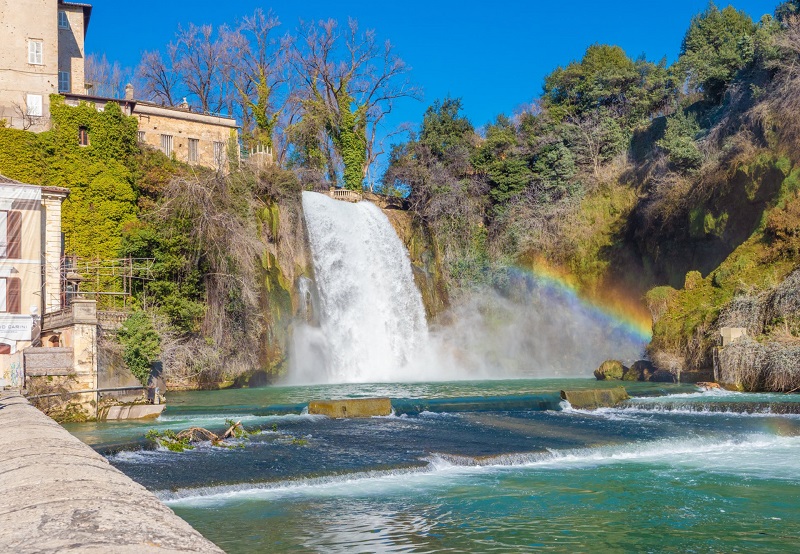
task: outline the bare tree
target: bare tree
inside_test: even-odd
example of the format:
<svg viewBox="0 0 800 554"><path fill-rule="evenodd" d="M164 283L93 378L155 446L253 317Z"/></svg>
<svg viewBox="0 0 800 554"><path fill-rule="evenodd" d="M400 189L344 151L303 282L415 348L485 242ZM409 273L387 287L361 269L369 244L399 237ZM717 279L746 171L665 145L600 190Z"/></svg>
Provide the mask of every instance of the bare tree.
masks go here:
<svg viewBox="0 0 800 554"><path fill-rule="evenodd" d="M167 57L165 61L160 52L156 51L145 52L137 69L137 75L142 85L142 94L143 98L168 106L174 106L178 97L177 89L181 80L181 76L175 64L177 47L171 42L167 47Z"/></svg>
<svg viewBox="0 0 800 554"><path fill-rule="evenodd" d="M95 54L90 54L86 57L85 68L85 81L87 85L91 85L91 93L98 96L102 96L114 98L119 98L122 94L124 85L129 79L130 75L130 71L122 68L118 61L110 63L104 53L100 58Z"/></svg>
<svg viewBox="0 0 800 554"><path fill-rule="evenodd" d="M360 189L371 165L380 153L379 128L383 120L391 111L396 100L404 97L419 98L420 91L407 78L409 67L396 55L390 42L378 42L374 31L359 32L358 23L351 19L343 32L334 19L315 23L302 23L290 60L302 89L299 96L305 117L312 117L322 122L327 137L343 164L344 181L348 188Z"/></svg>
<svg viewBox="0 0 800 554"><path fill-rule="evenodd" d="M211 25L197 26L191 23L187 29L179 28L176 41L176 54L173 66L182 77L182 83L190 95L194 96L203 112L219 112L230 106L230 85L228 70L230 66L226 44L222 37L228 32L226 27L222 27L216 36Z"/></svg>
<svg viewBox="0 0 800 554"><path fill-rule="evenodd" d="M260 7L250 16L244 17L235 31L227 31L222 35L226 48L231 54L228 58L230 66L228 72L231 77L237 93L237 102L244 132L251 138L252 142L274 147L278 122L287 104L289 95L286 86L288 80L286 58L289 43L276 36L276 30L280 25L279 19L270 11L265 13Z"/></svg>

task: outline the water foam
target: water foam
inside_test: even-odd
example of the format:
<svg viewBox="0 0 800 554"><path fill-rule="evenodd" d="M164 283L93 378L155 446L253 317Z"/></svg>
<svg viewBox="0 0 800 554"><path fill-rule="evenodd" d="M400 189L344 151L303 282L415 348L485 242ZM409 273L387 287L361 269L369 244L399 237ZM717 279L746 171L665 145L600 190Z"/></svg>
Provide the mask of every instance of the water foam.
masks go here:
<svg viewBox="0 0 800 554"><path fill-rule="evenodd" d="M408 379L403 370L427 342L427 325L421 296L414 282L409 256L389 221L379 208L368 202L353 204L334 200L317 193L303 192L302 202L319 292L320 304L319 331L303 325L295 332L290 381L301 383L375 382Z"/></svg>
<svg viewBox="0 0 800 554"><path fill-rule="evenodd" d="M479 474L514 471L578 471L604 466L636 463L661 468L685 470L700 470L707 474L719 474L796 481L800 479L794 460L800 455L800 437L763 434L748 434L723 440L698 437L586 448L513 453L484 457L461 456L443 453L432 454L424 460L428 465L421 467L351 473L304 479L254 484L250 483L156 492L158 498L170 505L212 506L238 500L258 500L299 496L341 497L396 493L408 493L437 486L447 487Z"/></svg>

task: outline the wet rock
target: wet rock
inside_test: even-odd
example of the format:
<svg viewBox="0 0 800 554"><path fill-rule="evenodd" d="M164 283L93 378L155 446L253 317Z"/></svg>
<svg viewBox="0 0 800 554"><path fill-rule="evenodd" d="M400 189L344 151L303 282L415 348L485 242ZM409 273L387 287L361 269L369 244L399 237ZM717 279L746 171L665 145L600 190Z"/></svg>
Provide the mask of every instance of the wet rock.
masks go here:
<svg viewBox="0 0 800 554"><path fill-rule="evenodd" d="M676 382L675 376L669 371L661 369L656 369L648 381L657 382L661 382L672 383Z"/></svg>
<svg viewBox="0 0 800 554"><path fill-rule="evenodd" d="M265 387L270 384L270 378L266 371L260 370L253 373L248 380L248 388L254 388Z"/></svg>
<svg viewBox="0 0 800 554"><path fill-rule="evenodd" d="M318 414L327 416L333 418L358 418L378 416L386 416L391 414L392 410L391 400L388 398L362 398L358 399L328 400L317 400L309 402L308 409L308 414Z"/></svg>
<svg viewBox="0 0 800 554"><path fill-rule="evenodd" d="M638 360L632 364L629 368L626 368L623 374L623 380L628 381L650 381L656 370L652 362L645 360Z"/></svg>
<svg viewBox="0 0 800 554"><path fill-rule="evenodd" d="M622 380L625 373L628 368L623 365L621 361L615 360L607 360L601 364L599 368L594 371L594 375L597 380Z"/></svg>

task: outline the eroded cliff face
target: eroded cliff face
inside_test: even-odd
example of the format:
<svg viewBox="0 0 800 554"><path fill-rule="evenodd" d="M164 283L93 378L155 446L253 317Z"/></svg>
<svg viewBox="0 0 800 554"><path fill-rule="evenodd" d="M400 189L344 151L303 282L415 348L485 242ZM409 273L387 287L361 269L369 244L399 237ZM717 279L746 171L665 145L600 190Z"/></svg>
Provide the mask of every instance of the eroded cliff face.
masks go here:
<svg viewBox="0 0 800 554"><path fill-rule="evenodd" d="M301 304L299 280L304 277L313 279L313 271L305 227L303 221L299 196L296 201L267 204L259 215L264 228L262 234L265 238L265 248L261 262L263 271L262 284L262 314L265 319L264 332L261 338L261 364L264 372L274 376L285 372L286 360L293 321L298 317ZM252 376L245 376L237 384L245 384Z"/></svg>
<svg viewBox="0 0 800 554"><path fill-rule="evenodd" d="M440 259L429 231L408 211L395 209L383 209L384 212L408 251L416 284L421 294L429 322L449 306L449 300L444 280L442 275Z"/></svg>
<svg viewBox="0 0 800 554"><path fill-rule="evenodd" d="M743 329L746 334L729 345L720 347L715 358L715 371L720 382L742 390L762 390L786 392L800 388L800 269L796 269L776 286L759 294L738 296L722 310L716 329L727 327Z"/></svg>

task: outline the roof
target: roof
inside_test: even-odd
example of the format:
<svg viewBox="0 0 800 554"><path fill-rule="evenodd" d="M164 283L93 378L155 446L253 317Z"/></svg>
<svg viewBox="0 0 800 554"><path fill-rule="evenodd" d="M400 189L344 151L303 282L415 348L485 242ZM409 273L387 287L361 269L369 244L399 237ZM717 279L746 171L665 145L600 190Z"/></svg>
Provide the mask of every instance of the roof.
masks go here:
<svg viewBox="0 0 800 554"><path fill-rule="evenodd" d="M92 5L86 3L78 2L74 2L66 0L59 0L59 4L61 4L65 6L82 8L84 15L84 37L89 29L88 28L92 10Z"/></svg>
<svg viewBox="0 0 800 554"><path fill-rule="evenodd" d="M69 194L69 189L61 187L45 186L36 185L20 182L0 174L0 185L12 185L17 186L38 188L45 192L65 196Z"/></svg>
<svg viewBox="0 0 800 554"><path fill-rule="evenodd" d="M126 105L130 105L132 110L135 106L137 101L123 98L113 98L88 94L83 94L67 92L59 93L66 98L72 98L92 102L103 102L107 103L112 102L116 103L121 106Z"/></svg>

